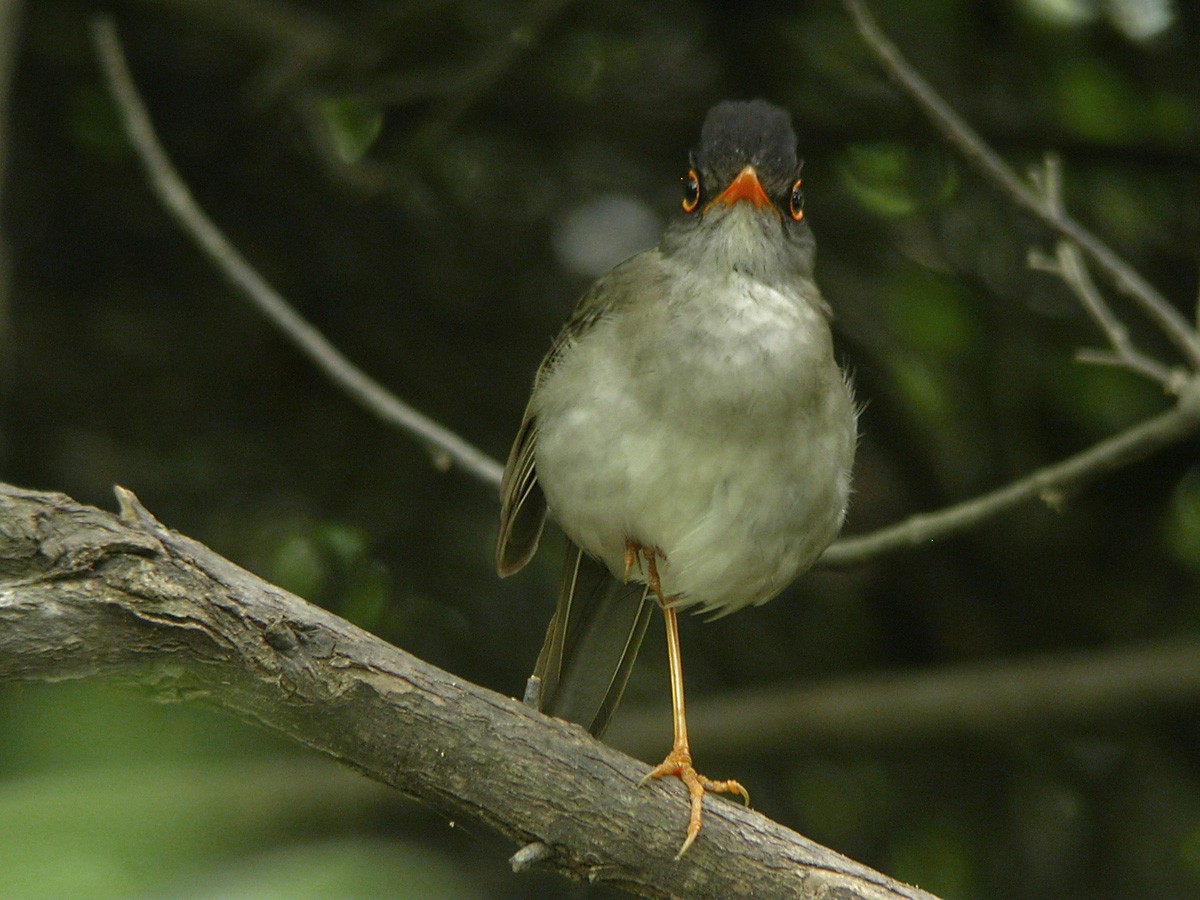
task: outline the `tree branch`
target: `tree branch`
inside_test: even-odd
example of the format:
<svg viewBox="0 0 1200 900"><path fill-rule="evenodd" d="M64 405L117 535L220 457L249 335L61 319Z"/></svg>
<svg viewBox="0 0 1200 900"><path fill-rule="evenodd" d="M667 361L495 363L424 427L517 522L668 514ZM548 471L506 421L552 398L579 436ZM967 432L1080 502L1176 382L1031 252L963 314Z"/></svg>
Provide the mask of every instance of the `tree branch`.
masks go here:
<svg viewBox="0 0 1200 900"><path fill-rule="evenodd" d="M93 39L110 88L115 97L128 134L145 169L150 182L163 205L232 284L249 301L346 394L378 418L413 435L435 451L435 457L445 465L455 463L489 486L498 487L503 467L455 433L406 404L358 368L305 319L255 270L203 211L172 164L157 137L151 120L132 81L112 19L98 16L92 23Z"/></svg>
<svg viewBox="0 0 1200 900"><path fill-rule="evenodd" d="M688 699L688 726L693 742L709 753L764 753L866 744L892 747L960 736L991 738L998 734L1026 734L1037 727L1062 730L1072 724L1091 723L1131 714L1143 715L1152 710L1200 707L1200 638L1188 637L1122 647L944 666L926 672L878 674L804 686L774 685ZM608 737L612 744L635 755L651 754L662 739L664 708L646 704L623 709Z"/></svg>
<svg viewBox="0 0 1200 900"><path fill-rule="evenodd" d="M1131 265L1091 232L1023 180L949 105L913 67L882 31L862 0L842 0L863 40L895 83L913 100L939 132L974 166L1017 205L1031 213L1056 232L1078 245L1113 282L1117 289L1129 296L1176 346L1192 369L1200 369L1200 337L1182 314Z"/></svg>
<svg viewBox="0 0 1200 900"><path fill-rule="evenodd" d="M452 815L475 817L522 844L540 840L550 851L544 864L572 878L603 881L646 896L781 896L867 900L937 900L929 894L891 880L731 802L709 799L701 839L682 862L673 859L687 816L682 785L636 786L648 767L594 740L578 727L542 716L516 701L463 681L248 573L201 545L160 525L127 490L119 489L120 517L50 494L0 485L0 681L51 681L105 676L151 688L163 700L201 702L269 727Z"/></svg>
<svg viewBox="0 0 1200 900"><path fill-rule="evenodd" d="M1064 460L1038 470L997 490L932 513L915 515L901 522L862 536L843 538L827 549L817 563L822 567L842 568L860 564L874 557L897 549L920 546L973 527L1024 502L1039 498L1054 503L1071 489L1143 458L1200 430L1200 378L1193 378L1182 386L1178 404L1173 408Z"/></svg>
<svg viewBox="0 0 1200 900"><path fill-rule="evenodd" d="M1028 262L1030 268L1052 274L1060 278L1073 293L1085 311L1108 340L1112 351L1080 350L1076 355L1077 360L1102 365L1117 366L1158 382L1168 394L1176 394L1187 376L1181 369L1174 370L1139 350L1130 339L1128 329L1112 310L1091 277L1079 246L1071 240L1058 239L1053 257L1036 248L1029 251ZM1042 194L1047 204L1061 214L1065 208L1062 193L1061 161L1055 154L1047 154L1041 167L1030 167L1030 180Z"/></svg>

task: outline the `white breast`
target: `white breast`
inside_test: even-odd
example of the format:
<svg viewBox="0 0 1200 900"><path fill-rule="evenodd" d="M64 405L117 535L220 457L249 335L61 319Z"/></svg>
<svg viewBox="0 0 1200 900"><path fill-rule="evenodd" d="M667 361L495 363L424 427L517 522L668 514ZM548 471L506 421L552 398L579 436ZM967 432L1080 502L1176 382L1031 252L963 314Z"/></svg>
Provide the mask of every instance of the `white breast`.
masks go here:
<svg viewBox="0 0 1200 900"><path fill-rule="evenodd" d="M536 467L552 515L580 547L603 560L618 577L623 573L625 538L661 548L667 557L660 569L664 590L684 604L725 611L770 599L810 564L839 530L847 498L855 438L853 402L841 373L834 363L828 325L821 307L732 272L717 280L707 276L673 278L669 296L600 320L564 352L540 384L536 412L540 425Z"/></svg>

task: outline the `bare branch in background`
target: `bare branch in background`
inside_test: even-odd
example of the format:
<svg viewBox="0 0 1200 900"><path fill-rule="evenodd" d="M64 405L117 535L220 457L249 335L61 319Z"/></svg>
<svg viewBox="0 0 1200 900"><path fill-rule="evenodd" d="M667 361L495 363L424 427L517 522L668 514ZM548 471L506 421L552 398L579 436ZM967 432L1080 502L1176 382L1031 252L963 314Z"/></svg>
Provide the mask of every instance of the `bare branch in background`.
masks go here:
<svg viewBox="0 0 1200 900"><path fill-rule="evenodd" d="M1128 329L1112 310L1091 277L1081 251L1075 242L1063 239L1057 242L1053 257L1037 249L1031 249L1027 260L1031 268L1059 277L1075 295L1084 309L1104 334L1112 348L1111 352L1086 349L1078 352L1076 358L1083 362L1120 367L1160 383L1167 394L1178 394L1187 376L1182 369L1173 370L1136 348L1129 337ZM1030 169L1030 180L1042 193L1048 205L1061 214L1064 210L1062 191L1062 171L1060 158L1053 154L1047 154L1042 167Z"/></svg>
<svg viewBox="0 0 1200 900"><path fill-rule="evenodd" d="M843 538L827 549L818 562L819 566L841 568L863 563L884 553L903 548L915 548L975 527L981 523L1030 500L1039 499L1056 503L1066 491L1143 458L1200 430L1200 379L1193 378L1185 387L1175 407L1060 462L1048 466L994 491L932 513L915 515L904 521L864 535Z"/></svg>
<svg viewBox="0 0 1200 900"><path fill-rule="evenodd" d="M895 82L912 98L943 136L1018 206L1029 211L1063 236L1054 258L1035 253L1030 257L1033 266L1054 272L1065 281L1114 347L1111 354L1082 353L1083 359L1126 367L1154 380L1178 398L1176 407L1056 464L1052 464L988 494L863 535L839 540L822 556L822 565L849 566L893 549L916 546L965 530L1032 498L1056 499L1061 493L1200 431L1200 335L1156 289L1098 238L1066 214L1062 200L1060 167L1051 157L1042 171L1026 184L907 62L878 26L862 0L843 0L863 39ZM1113 313L1088 275L1082 256L1085 252L1113 281L1117 288L1131 297L1183 354L1190 369L1175 369L1138 351L1130 342L1126 328Z"/></svg>
<svg viewBox="0 0 1200 900"><path fill-rule="evenodd" d="M132 80L112 19L100 17L93 22L93 36L110 88L117 101L128 134L161 202L215 265L248 300L347 395L380 419L409 433L430 448L441 465L457 464L486 484L498 487L502 466L450 430L406 404L351 363L313 325L301 316L248 262L203 211L165 153Z"/></svg>
<svg viewBox="0 0 1200 900"><path fill-rule="evenodd" d="M988 740L998 735L1027 735L1038 728L1060 733L1069 728L1200 706L1200 639L1193 637L1083 652L1079 651L942 666L928 671L868 675L793 687L774 685L689 699L688 722L692 739L709 754L740 754L834 748L841 752L857 745L885 746L890 750L960 737ZM635 755L652 755L663 739L664 709L647 704L623 709L608 737L614 745Z"/></svg>
<svg viewBox="0 0 1200 900"><path fill-rule="evenodd" d="M994 184L1010 197L1017 206L1030 212L1065 238L1077 244L1112 281L1118 290L1130 297L1176 346L1192 369L1200 369L1200 337L1178 310L1132 266L1091 232L1019 176L949 105L912 66L882 31L862 0L843 0L843 4L853 19L862 38L890 76L918 106L939 132Z"/></svg>
<svg viewBox="0 0 1200 900"><path fill-rule="evenodd" d="M232 564L211 550L158 524L130 492L118 489L121 517L79 504L64 496L0 485L0 683L107 677L149 688L160 700L199 702L256 722L425 802L450 817L471 816L524 845L541 842L542 864L574 879L605 883L647 896L768 897L937 900L822 847L734 802L706 800L705 829L687 858L673 859L688 813L683 785L637 786L649 767L592 739L583 729L533 712L522 704L438 669Z"/></svg>

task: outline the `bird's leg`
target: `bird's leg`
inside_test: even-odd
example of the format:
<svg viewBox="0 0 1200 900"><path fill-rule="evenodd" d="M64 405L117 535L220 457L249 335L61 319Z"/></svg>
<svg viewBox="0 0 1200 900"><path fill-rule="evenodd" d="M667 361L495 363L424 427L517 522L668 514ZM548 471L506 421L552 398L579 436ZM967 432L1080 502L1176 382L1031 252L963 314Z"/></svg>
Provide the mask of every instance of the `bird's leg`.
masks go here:
<svg viewBox="0 0 1200 900"><path fill-rule="evenodd" d="M631 538L627 537L624 542L624 574L622 580L623 583L628 583L633 566L636 561L640 564L640 555L641 545Z"/></svg>
<svg viewBox="0 0 1200 900"><path fill-rule="evenodd" d="M648 584L662 603L663 596L657 570L657 559L666 559L665 554L659 547L646 547L636 540L626 537L624 543L624 569L622 582L627 584L635 562L638 566L639 572L648 571L642 567L643 559L647 562L649 575Z"/></svg>
<svg viewBox="0 0 1200 900"><path fill-rule="evenodd" d="M640 547L647 564L647 583L660 603L660 607L665 609L669 601L664 596L657 568L657 559L666 559L665 553L658 546L653 547Z"/></svg>
<svg viewBox="0 0 1200 900"><path fill-rule="evenodd" d="M678 632L677 613L663 593L657 569L657 560L666 556L660 548L648 548L635 544L647 562L647 583L658 599L665 618L673 713L673 747L664 760L643 778L640 784L669 775L679 777L688 789L690 800L690 814L684 842L675 859L681 858L691 846L700 832L702 821L703 797L706 792L737 793L749 805L749 795L745 788L735 780L716 781L699 774L693 766L687 731L680 642Z"/></svg>

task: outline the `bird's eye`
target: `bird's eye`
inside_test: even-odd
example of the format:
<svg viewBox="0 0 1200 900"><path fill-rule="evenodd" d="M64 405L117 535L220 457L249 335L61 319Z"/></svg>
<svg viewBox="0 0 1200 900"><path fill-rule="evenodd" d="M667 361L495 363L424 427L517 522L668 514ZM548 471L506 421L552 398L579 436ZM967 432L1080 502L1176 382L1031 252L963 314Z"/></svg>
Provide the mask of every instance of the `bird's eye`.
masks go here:
<svg viewBox="0 0 1200 900"><path fill-rule="evenodd" d="M698 205L700 197L700 184L697 172L692 168L682 179L684 187L684 194L682 202L682 208L687 213L691 213L695 211Z"/></svg>
<svg viewBox="0 0 1200 900"><path fill-rule="evenodd" d="M802 189L802 180L797 179L792 186L789 197L789 212L794 221L800 222L804 216L803 207L804 201L804 197Z"/></svg>

